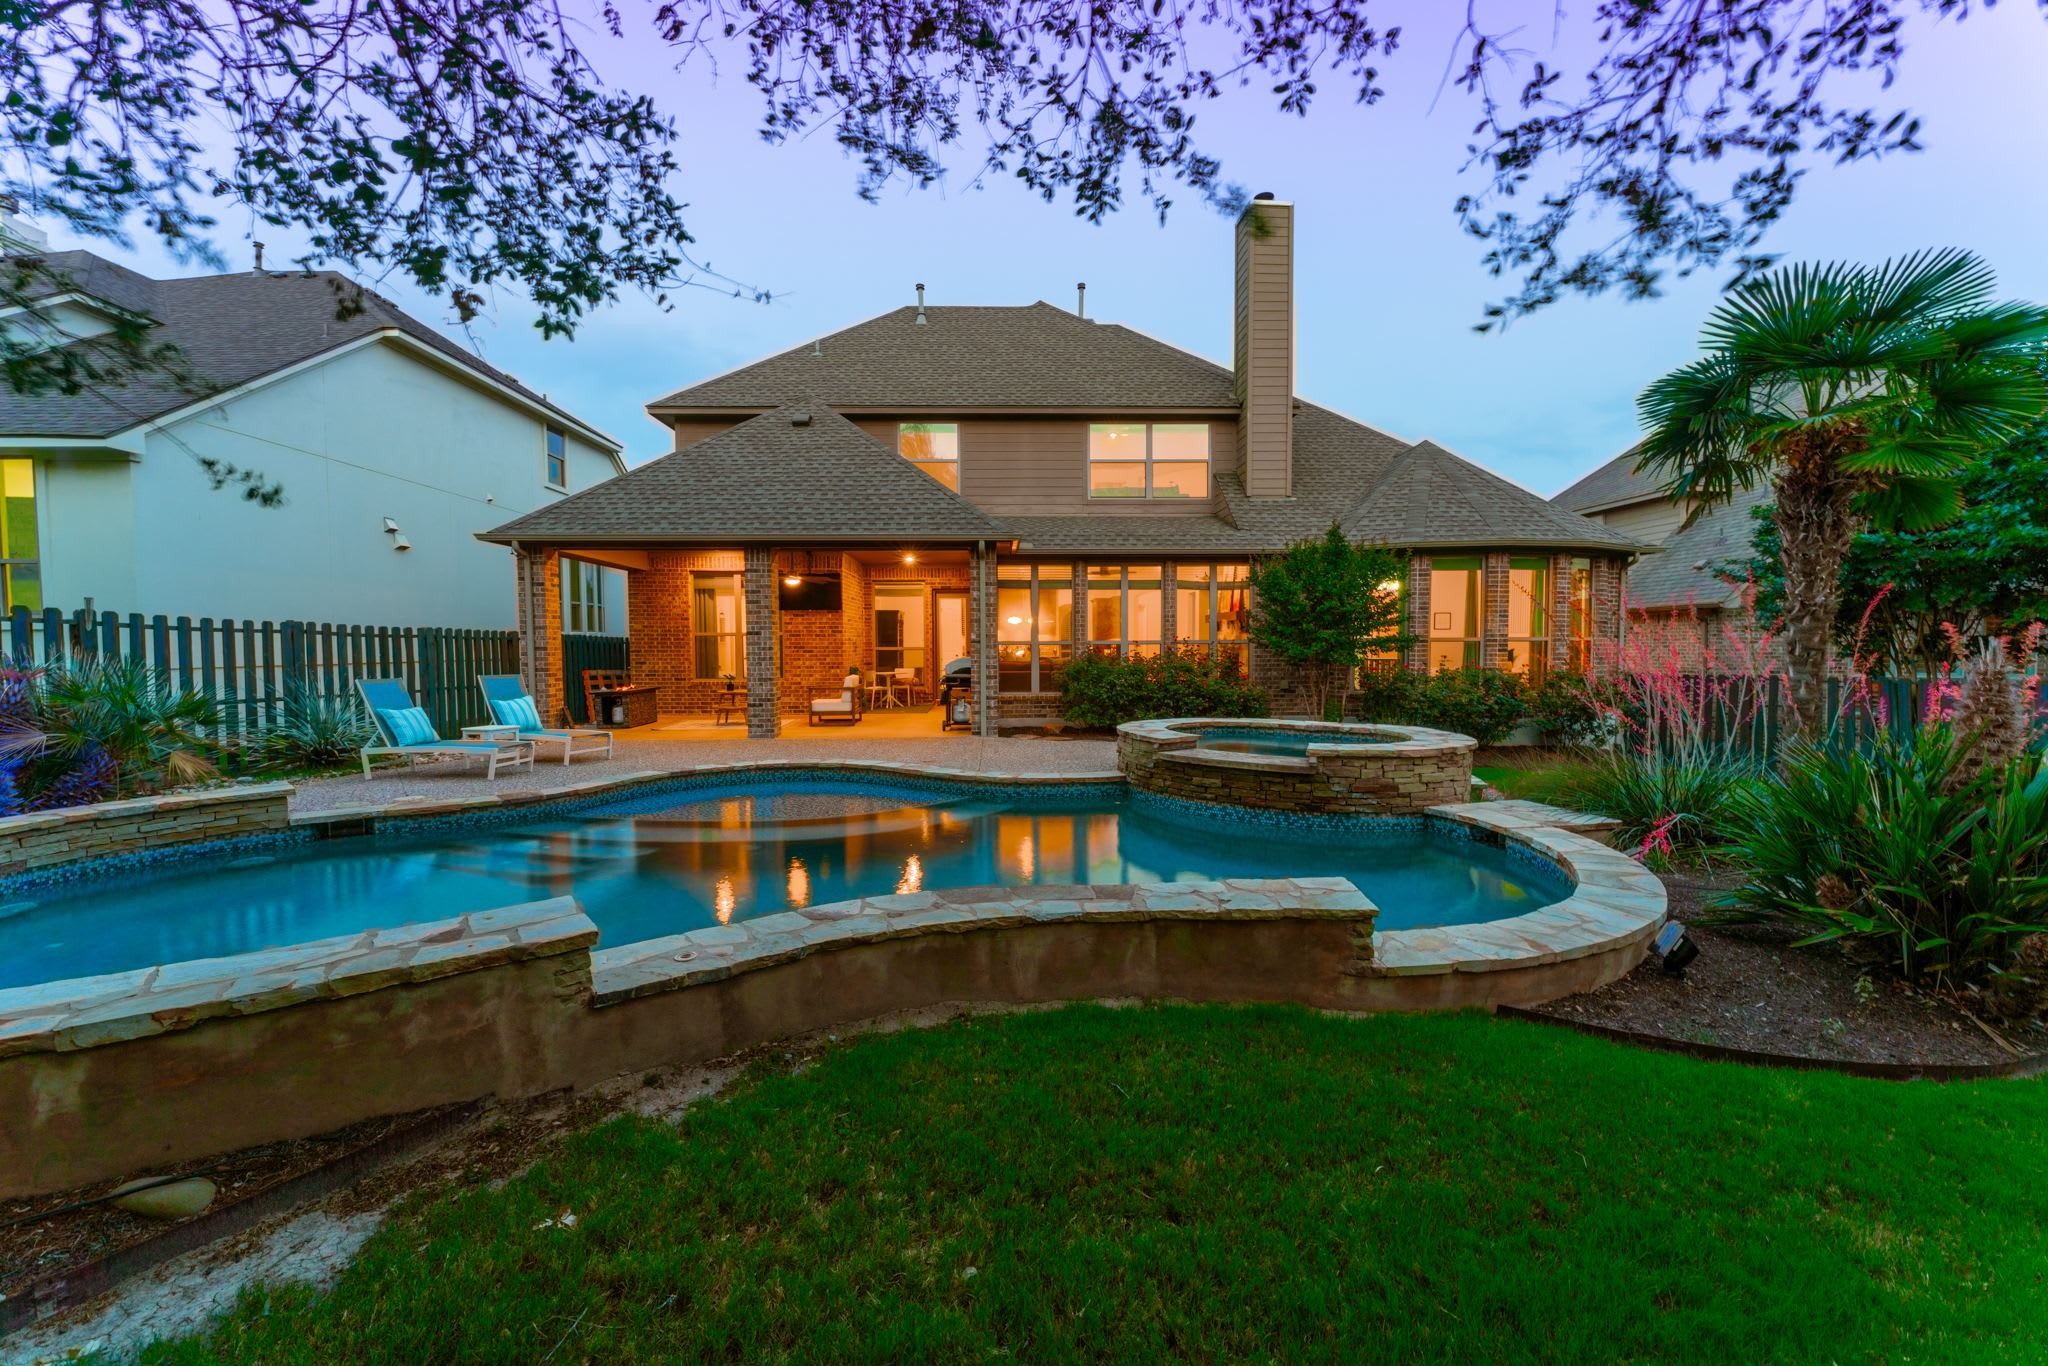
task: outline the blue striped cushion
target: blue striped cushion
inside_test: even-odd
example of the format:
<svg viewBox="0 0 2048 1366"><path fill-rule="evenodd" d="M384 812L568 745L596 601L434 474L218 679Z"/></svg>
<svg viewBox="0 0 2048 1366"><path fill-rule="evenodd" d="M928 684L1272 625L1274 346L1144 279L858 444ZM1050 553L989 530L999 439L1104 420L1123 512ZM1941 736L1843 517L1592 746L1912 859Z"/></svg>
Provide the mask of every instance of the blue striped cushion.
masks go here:
<svg viewBox="0 0 2048 1366"><path fill-rule="evenodd" d="M426 711L415 706L402 709L380 709L380 714L396 745L415 745L433 742L439 738Z"/></svg>
<svg viewBox="0 0 2048 1366"><path fill-rule="evenodd" d="M490 706L496 721L501 724L515 726L522 732L537 732L543 728L537 710L537 706L530 697L521 696L516 698L491 700Z"/></svg>

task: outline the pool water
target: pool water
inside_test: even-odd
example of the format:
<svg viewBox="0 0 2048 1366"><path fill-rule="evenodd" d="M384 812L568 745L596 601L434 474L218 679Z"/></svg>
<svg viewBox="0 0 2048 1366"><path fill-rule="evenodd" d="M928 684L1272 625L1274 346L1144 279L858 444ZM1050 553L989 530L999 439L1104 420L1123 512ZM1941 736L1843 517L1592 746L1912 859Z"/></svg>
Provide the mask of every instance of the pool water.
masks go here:
<svg viewBox="0 0 2048 1366"><path fill-rule="evenodd" d="M1180 881L1234 877L1345 876L1379 904L1381 929L1472 922L1525 913L1566 896L1565 879L1509 860L1500 850L1420 833L1284 838L1268 827L1229 817L1163 815L1114 796L957 796L815 780L798 785L748 784L632 798L524 825L422 835L325 841L257 857L200 859L133 873L59 884L34 899L0 903L0 988L251 951L562 895L576 895L601 932L600 946L614 946L806 905L947 886Z"/></svg>
<svg viewBox="0 0 2048 1366"><path fill-rule="evenodd" d="M1257 754L1304 756L1311 746L1387 744L1390 740L1361 736L1355 733L1302 731L1245 727L1212 727L1198 731L1197 748Z"/></svg>

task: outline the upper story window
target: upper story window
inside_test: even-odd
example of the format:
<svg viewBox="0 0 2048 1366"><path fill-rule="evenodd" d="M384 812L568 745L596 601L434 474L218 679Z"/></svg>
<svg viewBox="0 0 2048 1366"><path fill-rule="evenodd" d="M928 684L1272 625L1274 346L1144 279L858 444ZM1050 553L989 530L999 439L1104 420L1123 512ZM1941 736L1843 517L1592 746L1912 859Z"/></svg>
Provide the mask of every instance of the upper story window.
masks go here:
<svg viewBox="0 0 2048 1366"><path fill-rule="evenodd" d="M959 429L956 423L904 423L899 425L899 452L920 470L956 492L959 488Z"/></svg>
<svg viewBox="0 0 2048 1366"><path fill-rule="evenodd" d="M1161 500L1207 498L1209 494L1210 457L1208 424L1198 423L1094 423L1089 428L1089 496L1096 498L1143 499Z"/></svg>
<svg viewBox="0 0 2048 1366"><path fill-rule="evenodd" d="M549 426L545 431L545 481L549 487L565 490L568 486L566 433Z"/></svg>

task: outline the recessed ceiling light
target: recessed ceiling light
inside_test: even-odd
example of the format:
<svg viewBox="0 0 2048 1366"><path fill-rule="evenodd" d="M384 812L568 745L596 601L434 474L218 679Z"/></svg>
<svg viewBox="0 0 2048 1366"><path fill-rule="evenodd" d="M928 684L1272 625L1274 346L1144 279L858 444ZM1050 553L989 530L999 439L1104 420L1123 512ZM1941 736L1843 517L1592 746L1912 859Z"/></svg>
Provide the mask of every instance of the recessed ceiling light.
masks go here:
<svg viewBox="0 0 2048 1366"><path fill-rule="evenodd" d="M798 586L802 583L801 576L791 575L785 577L784 581L785 585L793 587Z"/></svg>

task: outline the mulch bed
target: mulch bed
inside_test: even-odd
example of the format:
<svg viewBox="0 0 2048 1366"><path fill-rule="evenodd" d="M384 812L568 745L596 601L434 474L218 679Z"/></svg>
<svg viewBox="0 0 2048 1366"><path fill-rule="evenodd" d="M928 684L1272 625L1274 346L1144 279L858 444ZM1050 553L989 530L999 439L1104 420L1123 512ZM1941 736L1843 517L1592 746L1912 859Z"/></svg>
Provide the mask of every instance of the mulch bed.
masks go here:
<svg viewBox="0 0 2048 1366"><path fill-rule="evenodd" d="M1703 903L1737 882L1734 874L1672 872L1663 876L1675 918L1684 922L1700 953L1681 979L1664 973L1654 957L1607 987L1529 1008L1529 1013L1702 1044L1840 1062L1959 1065L2010 1064L2016 1057L1953 1003L1892 980L1880 968L1859 963L1834 944L1792 947L1799 933L1768 925L1703 925ZM2037 1029L1997 1031L2025 1055L2048 1051L2048 1038Z"/></svg>
<svg viewBox="0 0 2048 1366"><path fill-rule="evenodd" d="M220 1188L211 1208L216 1210L364 1148L435 1111L372 1119L312 1138L261 1145L213 1158L154 1168L88 1187L44 1196L0 1200L0 1297L12 1297L32 1282L99 1259L188 1221L150 1219L103 1203L35 1219L60 1207L102 1195L133 1178L191 1173L203 1174Z"/></svg>

